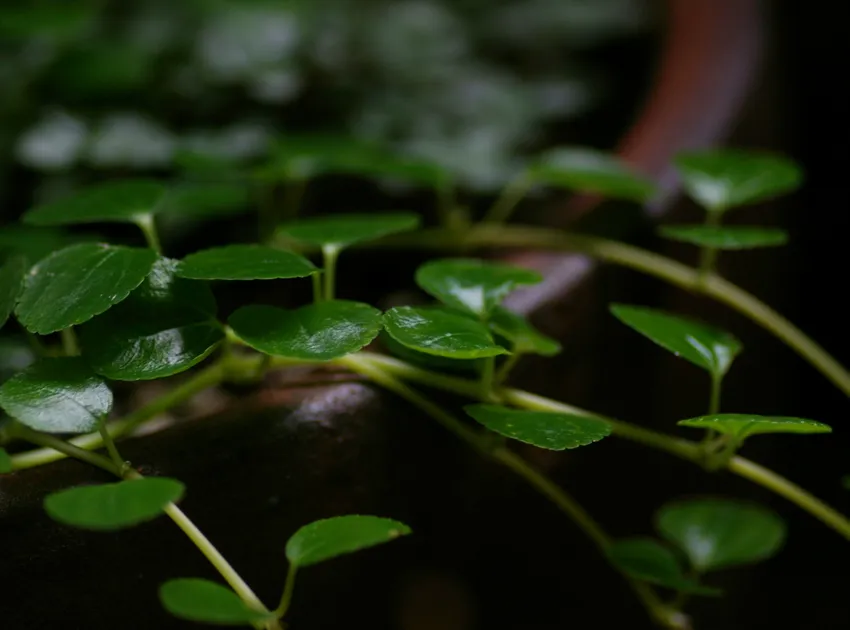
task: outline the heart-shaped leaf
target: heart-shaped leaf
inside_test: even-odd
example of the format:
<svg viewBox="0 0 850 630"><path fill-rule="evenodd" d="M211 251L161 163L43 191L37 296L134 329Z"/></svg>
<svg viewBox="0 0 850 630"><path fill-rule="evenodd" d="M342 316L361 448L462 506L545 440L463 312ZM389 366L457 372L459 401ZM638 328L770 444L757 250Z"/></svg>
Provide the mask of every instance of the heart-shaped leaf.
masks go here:
<svg viewBox="0 0 850 630"><path fill-rule="evenodd" d="M677 545L687 554L694 569L703 572L762 561L776 554L782 546L786 536L786 526L780 517L764 507L738 501L711 498L670 503L660 509L656 518L658 531L667 539Z"/></svg>
<svg viewBox="0 0 850 630"><path fill-rule="evenodd" d="M672 315L655 309L625 305L613 305L610 310L619 320L675 355L683 358L717 376L724 376L742 347L740 342L728 333L702 323Z"/></svg>
<svg viewBox="0 0 850 630"><path fill-rule="evenodd" d="M463 410L474 419L487 428L501 435L542 448L552 450L563 450L588 445L610 435L612 429L610 424L601 420L572 414L519 410L491 404L466 405Z"/></svg>
<svg viewBox="0 0 850 630"><path fill-rule="evenodd" d="M164 582L159 589L159 598L164 608L174 616L186 620L219 625L231 625L240 626L258 624L272 619L274 615L250 609L231 589L217 583L198 578L180 578Z"/></svg>
<svg viewBox="0 0 850 630"><path fill-rule="evenodd" d="M19 256L15 256L6 261L4 265L0 266L0 329L4 326L10 315L13 311L17 303L23 288L25 276L28 266L25 259Z"/></svg>
<svg viewBox="0 0 850 630"><path fill-rule="evenodd" d="M247 184L220 182L191 182L178 185L169 190L157 209L162 215L197 218L219 217L236 214L249 210L251 205L250 191Z"/></svg>
<svg viewBox="0 0 850 630"><path fill-rule="evenodd" d="M110 182L90 187L68 198L37 207L25 213L21 219L26 223L45 226L100 222L138 222L140 217L152 213L166 194L166 187L157 182L145 180L125 180L127 181Z"/></svg>
<svg viewBox="0 0 850 630"><path fill-rule="evenodd" d="M318 269L307 259L297 254L288 251L260 245L230 245L201 251L187 256L177 268L177 273L180 277L208 280L250 280L300 278L317 273Z"/></svg>
<svg viewBox="0 0 850 630"><path fill-rule="evenodd" d="M61 523L83 529L99 531L109 531L121 529L151 520L160 515L168 504L180 500L185 488L182 483L174 479L158 477L124 480L120 482L76 487L48 495L44 501L44 508L50 517Z"/></svg>
<svg viewBox="0 0 850 630"><path fill-rule="evenodd" d="M791 417L762 416L751 414L714 414L678 421L677 425L714 430L719 433L734 436L738 442L751 435L771 433L792 433L803 434L826 433L832 432L832 428L828 425L813 420Z"/></svg>
<svg viewBox="0 0 850 630"><path fill-rule="evenodd" d="M13 468L11 458L6 450L0 447L0 474L3 474L11 472Z"/></svg>
<svg viewBox="0 0 850 630"><path fill-rule="evenodd" d="M496 334L508 340L512 345L512 352L526 354L536 354L549 357L556 355L561 352L561 345L555 340L539 332L527 319L500 306L496 306L490 314L489 323L490 329Z"/></svg>
<svg viewBox="0 0 850 630"><path fill-rule="evenodd" d="M506 349L495 344L487 327L482 323L473 320L462 314L449 311L443 308L411 307L396 307L384 314L384 327L389 335L404 346L427 354L458 359L473 359L508 354Z"/></svg>
<svg viewBox="0 0 850 630"><path fill-rule="evenodd" d="M341 555L382 544L411 533L409 526L397 521L374 516L348 515L316 521L300 528L286 543L286 555L290 563L299 568L317 564Z"/></svg>
<svg viewBox="0 0 850 630"><path fill-rule="evenodd" d="M628 166L613 155L581 147L565 147L551 150L530 167L528 172L532 180L550 185L588 193L597 193L612 198L641 202L645 201L654 194L654 188L651 182L632 171Z"/></svg>
<svg viewBox="0 0 850 630"><path fill-rule="evenodd" d="M112 393L103 380L92 372L81 358L50 358L42 359L8 380L0 388L0 406L8 415L35 430L51 433L80 433L92 431L111 410L113 402Z"/></svg>
<svg viewBox="0 0 850 630"><path fill-rule="evenodd" d="M420 216L411 213L375 214L353 214L335 215L301 220L280 226L279 233L301 242L320 247L338 250L356 243L375 239L392 234L416 229L420 224Z"/></svg>
<svg viewBox="0 0 850 630"><path fill-rule="evenodd" d="M469 259L445 259L428 262L419 267L416 273L416 282L423 290L449 306L470 312L483 318L512 291L521 285L536 284L542 280L540 274L534 271L514 266Z"/></svg>
<svg viewBox="0 0 850 630"><path fill-rule="evenodd" d="M659 541L643 538L622 539L613 543L608 550L610 560L620 571L633 578L693 595L714 596L721 594L719 590L701 585L685 576L677 558L673 552Z"/></svg>
<svg viewBox="0 0 850 630"><path fill-rule="evenodd" d="M682 178L684 188L691 197L709 211L722 211L735 207L762 201L795 190L802 182L802 172L794 162L780 156L762 152L727 149L686 153L676 157L675 164Z"/></svg>
<svg viewBox="0 0 850 630"><path fill-rule="evenodd" d="M756 248L778 246L786 244L788 240L788 236L786 232L780 229L744 226L727 227L723 226L693 225L682 225L678 226L662 226L659 230L659 234L667 239L725 250L743 250Z"/></svg>
<svg viewBox="0 0 850 630"><path fill-rule="evenodd" d="M247 306L239 309L230 316L229 324L238 337L251 347L267 354L311 361L329 361L360 350L376 337L381 328L381 312L368 305L350 301L335 300L308 305L295 310L285 310L269 306L259 305Z"/></svg>
<svg viewBox="0 0 850 630"><path fill-rule="evenodd" d="M161 378L187 370L206 358L224 338L223 330L215 320L216 304L208 285L203 282L183 279L176 276L177 260L159 259L145 280L125 301L79 328L84 357L97 372L112 379L131 381Z"/></svg>
<svg viewBox="0 0 850 630"><path fill-rule="evenodd" d="M85 322L125 299L147 276L157 258L153 250L91 243L74 245L52 254L33 267L29 273L15 312L19 320L31 333L48 334Z"/></svg>

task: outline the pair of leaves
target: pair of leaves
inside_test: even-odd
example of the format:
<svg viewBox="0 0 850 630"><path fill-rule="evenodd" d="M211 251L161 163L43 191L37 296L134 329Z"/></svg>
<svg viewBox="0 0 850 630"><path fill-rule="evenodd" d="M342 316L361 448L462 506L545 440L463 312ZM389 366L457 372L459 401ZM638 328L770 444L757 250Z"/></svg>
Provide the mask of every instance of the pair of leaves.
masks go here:
<svg viewBox="0 0 850 630"><path fill-rule="evenodd" d="M286 555L294 570L317 564L333 558L385 543L410 533L411 529L399 521L374 516L350 515L317 521L300 528L287 542ZM231 590L217 583L197 578L181 578L166 582L160 588L160 599L164 607L175 616L188 620L227 625L237 625L259 623L270 620L274 614L258 611L248 606Z"/></svg>

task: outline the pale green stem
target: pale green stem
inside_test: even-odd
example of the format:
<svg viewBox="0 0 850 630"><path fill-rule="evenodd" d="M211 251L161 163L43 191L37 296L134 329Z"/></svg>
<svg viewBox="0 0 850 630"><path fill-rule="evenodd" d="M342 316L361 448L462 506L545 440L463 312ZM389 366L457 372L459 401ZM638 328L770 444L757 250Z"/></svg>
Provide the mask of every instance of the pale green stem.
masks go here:
<svg viewBox="0 0 850 630"><path fill-rule="evenodd" d="M288 611L291 603L294 590L295 582L297 571L297 565L290 563L282 595L278 608L273 612L278 619L282 619Z"/></svg>
<svg viewBox="0 0 850 630"><path fill-rule="evenodd" d="M150 213L144 213L146 214L137 215L134 220L135 224L141 229L149 247L159 254L161 254L162 250L155 223L154 216Z"/></svg>
<svg viewBox="0 0 850 630"><path fill-rule="evenodd" d="M500 224L507 221L519 203L525 196L532 186L532 182L530 178L526 173L522 173L509 183L506 186L482 220L483 223L490 224Z"/></svg>
<svg viewBox="0 0 850 630"><path fill-rule="evenodd" d="M704 287L709 276L715 272L716 261L718 252L716 247L712 246L702 246L699 267L699 276L700 284ZM721 222L722 212L713 210L707 211L704 224L708 227L718 227Z"/></svg>
<svg viewBox="0 0 850 630"><path fill-rule="evenodd" d="M495 384L502 384L508 377L510 373L520 359L522 354L514 348L511 354L508 356L500 367L495 376Z"/></svg>
<svg viewBox="0 0 850 630"><path fill-rule="evenodd" d="M113 439L107 430L104 422L100 421L98 425L99 433L106 447L108 453L112 461L116 466L119 471L123 470L127 464L118 451Z"/></svg>
<svg viewBox="0 0 850 630"><path fill-rule="evenodd" d="M72 326L60 331L60 334L62 342L62 346L65 356L71 357L78 356L80 352L79 346L76 334Z"/></svg>
<svg viewBox="0 0 850 630"><path fill-rule="evenodd" d="M318 272L313 274L312 273L313 298L314 303L318 303L323 301L323 286L322 282L323 272Z"/></svg>
<svg viewBox="0 0 850 630"><path fill-rule="evenodd" d="M481 375L481 397L488 399L492 396L495 374L495 357L487 357L483 359L483 367Z"/></svg>
<svg viewBox="0 0 850 630"><path fill-rule="evenodd" d="M339 248L335 246L324 246L322 249L324 261L324 269L323 273L324 279L324 299L329 301L334 299L335 288L336 265L339 252Z"/></svg>

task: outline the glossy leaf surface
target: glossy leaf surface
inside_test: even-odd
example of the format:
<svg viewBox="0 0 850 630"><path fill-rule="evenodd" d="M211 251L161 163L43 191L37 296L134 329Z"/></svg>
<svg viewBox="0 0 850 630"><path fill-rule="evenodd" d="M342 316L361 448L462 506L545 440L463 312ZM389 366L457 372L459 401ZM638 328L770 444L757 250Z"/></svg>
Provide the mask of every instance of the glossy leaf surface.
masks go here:
<svg viewBox="0 0 850 630"><path fill-rule="evenodd" d="M496 345L487 327L483 324L458 313L454 313L442 308L414 307L396 307L384 314L384 326L387 333L404 346L427 354L458 359L471 359L495 356L509 353L506 349Z"/></svg>
<svg viewBox="0 0 850 630"><path fill-rule="evenodd" d="M33 429L49 433L83 433L96 429L99 421L110 412L113 402L112 392L101 378L92 372L81 358L44 358L8 380L0 387L0 407L10 416Z"/></svg>
<svg viewBox="0 0 850 630"><path fill-rule="evenodd" d="M609 556L616 567L630 577L675 590L696 595L720 595L717 589L703 586L686 577L674 553L659 541L642 538L616 540L609 549Z"/></svg>
<svg viewBox="0 0 850 630"><path fill-rule="evenodd" d="M21 219L26 223L45 226L100 222L136 222L140 215L152 213L166 194L165 186L155 181L141 180L128 180L100 184L86 189L68 198L37 207L25 213Z"/></svg>
<svg viewBox="0 0 850 630"><path fill-rule="evenodd" d="M24 258L16 256L9 259L0 268L0 329L4 326L10 315L13 311L24 286L24 281L28 266Z"/></svg>
<svg viewBox="0 0 850 630"><path fill-rule="evenodd" d="M600 440L611 434L611 424L597 419L569 414L519 410L492 404L477 404L464 406L464 411L478 422L492 431L501 435L542 448L552 450L565 450L587 445Z"/></svg>
<svg viewBox="0 0 850 630"><path fill-rule="evenodd" d="M158 256L153 250L91 243L75 245L56 252L41 261L30 270L15 312L19 320L29 331L40 334L52 333L84 322L124 300L130 292L141 284L150 271Z"/></svg>
<svg viewBox="0 0 850 630"><path fill-rule="evenodd" d="M160 602L169 613L181 619L218 625L232 625L239 626L250 625L268 620L273 616L249 608L232 590L223 585L200 578L180 578L167 581L160 586L159 593Z"/></svg>
<svg viewBox="0 0 850 630"><path fill-rule="evenodd" d="M832 428L828 425L812 420L793 417L765 416L750 414L714 414L679 421L677 425L713 430L719 433L733 436L740 440L755 434L780 433L812 434L817 433L832 433Z"/></svg>
<svg viewBox="0 0 850 630"><path fill-rule="evenodd" d="M786 536L785 522L770 510L754 504L722 499L699 499L667 504L657 514L657 528L662 535L685 551L696 571L702 572L762 561L776 554L782 546Z"/></svg>
<svg viewBox="0 0 850 630"><path fill-rule="evenodd" d="M334 215L305 219L280 226L278 232L301 242L320 247L330 247L338 249L360 242L372 240L392 234L416 229L420 223L420 216L411 213L375 214L352 214Z"/></svg>
<svg viewBox="0 0 850 630"><path fill-rule="evenodd" d="M373 516L355 515L348 515L316 521L301 528L286 543L286 556L291 563L299 568L317 564L336 557L388 542L412 532L407 525L391 519Z"/></svg>
<svg viewBox="0 0 850 630"><path fill-rule="evenodd" d="M259 245L231 245L201 251L188 256L177 266L177 273L180 277L207 280L252 280L298 278L311 275L319 271L309 260L295 253L275 248Z"/></svg>
<svg viewBox="0 0 850 630"><path fill-rule="evenodd" d="M111 531L133 526L159 516L167 505L180 499L184 491L183 484L173 479L158 477L151 477L142 479L125 480L114 483L75 487L48 495L44 502L45 509L50 517L61 523L83 529L102 531Z"/></svg>
<svg viewBox="0 0 850 630"><path fill-rule="evenodd" d="M253 305L240 308L230 317L229 323L238 337L250 346L264 353L296 359L322 361L332 360L360 350L376 337L381 327L381 312L368 305L351 301L336 300L308 305L292 311L264 305Z"/></svg>
<svg viewBox="0 0 850 630"><path fill-rule="evenodd" d="M514 352L526 354L536 354L548 357L558 354L561 350L561 345L555 340L539 332L527 319L500 306L496 306L490 314L489 327L494 333L506 339L512 344Z"/></svg>
<svg viewBox="0 0 850 630"><path fill-rule="evenodd" d="M697 225L682 225L680 226L664 226L659 229L659 234L667 239L724 250L742 250L767 247L780 246L786 244L788 240L788 234L783 230L772 228L741 226L728 227Z"/></svg>

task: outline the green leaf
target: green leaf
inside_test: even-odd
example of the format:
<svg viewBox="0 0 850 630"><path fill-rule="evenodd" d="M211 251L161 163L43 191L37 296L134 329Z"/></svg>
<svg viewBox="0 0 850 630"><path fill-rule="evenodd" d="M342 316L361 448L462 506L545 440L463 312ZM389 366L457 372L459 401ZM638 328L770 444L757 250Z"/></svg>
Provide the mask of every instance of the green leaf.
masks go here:
<svg viewBox="0 0 850 630"><path fill-rule="evenodd" d="M521 285L536 284L542 280L540 274L534 271L514 266L469 259L443 259L429 262L420 266L416 273L416 282L423 290L449 306L468 311L483 318L512 291Z"/></svg>
<svg viewBox="0 0 850 630"><path fill-rule="evenodd" d="M799 434L832 433L832 428L828 425L813 420L791 417L762 416L751 414L714 414L678 421L678 425L683 426L708 429L735 437L739 442L751 435L771 433L795 433Z"/></svg>
<svg viewBox="0 0 850 630"><path fill-rule="evenodd" d="M500 306L496 306L490 314L489 325L491 330L496 334L503 337L511 343L513 352L524 354L536 354L548 357L554 356L561 352L561 345L555 340L539 332L527 319Z"/></svg>
<svg viewBox="0 0 850 630"><path fill-rule="evenodd" d="M416 229L420 224L420 217L413 213L373 214L353 214L335 215L301 220L280 226L278 232L293 239L315 246L341 249L355 243L375 239L392 234Z"/></svg>
<svg viewBox="0 0 850 630"><path fill-rule="evenodd" d="M37 6L13 6L3 7L0 13L0 33L5 37L25 39L31 39L35 37L62 38L75 36L84 30L93 20L96 16L94 7L86 5L79 6L68 3L54 3L51 7Z"/></svg>
<svg viewBox="0 0 850 630"><path fill-rule="evenodd" d="M508 354L507 350L495 344L489 331L484 324L470 319L463 314L451 312L443 308L413 307L396 307L384 314L384 327L389 335L404 346L427 354L458 359L473 359Z"/></svg>
<svg viewBox="0 0 850 630"><path fill-rule="evenodd" d="M111 410L113 402L112 392L101 378L94 374L81 358L48 358L42 359L8 380L0 388L0 406L8 415L35 430L51 433L80 433L92 431Z"/></svg>
<svg viewBox="0 0 850 630"><path fill-rule="evenodd" d="M29 226L17 224L18 225L4 225L0 231L0 252L16 255L21 255L31 262L37 262L52 253L71 245L83 242L94 242L102 239L91 234L70 233L55 229Z"/></svg>
<svg viewBox="0 0 850 630"><path fill-rule="evenodd" d="M286 555L290 563L299 568L317 564L341 555L382 544L411 533L409 526L397 521L373 516L349 515L316 521L301 528L286 543Z"/></svg>
<svg viewBox="0 0 850 630"><path fill-rule="evenodd" d="M485 427L501 435L542 448L552 450L566 450L588 445L610 435L612 428L610 424L598 419L570 414L520 410L489 404L465 405L464 411Z"/></svg>
<svg viewBox="0 0 850 630"><path fill-rule="evenodd" d="M128 180L100 184L86 189L68 198L37 207L25 213L22 218L25 223L44 226L102 222L137 222L141 216L152 213L166 194L166 188L158 182L145 180Z"/></svg>
<svg viewBox="0 0 850 630"><path fill-rule="evenodd" d="M788 240L787 232L779 229L758 227L740 226L731 227L698 225L682 225L680 226L662 226L659 230L659 234L667 239L694 244L700 246L707 246L722 250L743 250L764 247L780 246L786 244Z"/></svg>
<svg viewBox="0 0 850 630"><path fill-rule="evenodd" d="M214 319L216 308L215 300L207 283L179 278L175 274L177 260L159 259L143 282L125 301L79 328L80 338L84 356L97 372L112 379L131 381L161 378L187 370L206 358L224 338L222 328Z"/></svg>
<svg viewBox="0 0 850 630"><path fill-rule="evenodd" d="M160 515L168 504L180 500L185 488L182 483L174 479L158 477L124 480L120 482L76 487L48 495L44 501L44 507L49 516L58 522L78 528L99 531L112 531L132 526L151 520Z"/></svg>
<svg viewBox="0 0 850 630"><path fill-rule="evenodd" d="M169 217L203 218L229 216L250 210L251 205L250 191L247 185L238 183L218 182L208 182L200 183L194 182L180 184L170 189L157 210L159 214Z"/></svg>
<svg viewBox="0 0 850 630"><path fill-rule="evenodd" d="M19 321L31 332L44 335L83 323L125 299L147 276L157 258L153 250L98 244L79 244L55 252L34 266L27 276L24 288L15 311Z"/></svg>
<svg viewBox="0 0 850 630"><path fill-rule="evenodd" d="M622 322L674 354L683 358L717 376L724 376L742 347L740 342L728 333L696 321L679 317L654 309L625 305L611 305L611 312Z"/></svg>
<svg viewBox="0 0 850 630"><path fill-rule="evenodd" d="M632 171L628 166L613 155L581 147L565 147L552 150L545 154L528 169L529 176L535 181L583 192L603 194L607 197L632 201L644 202L654 194L654 187L652 183Z"/></svg>
<svg viewBox="0 0 850 630"><path fill-rule="evenodd" d="M22 257L11 257L0 269L0 328L2 328L15 308L24 285L24 281L28 266L26 260Z"/></svg>
<svg viewBox="0 0 850 630"><path fill-rule="evenodd" d="M317 273L318 269L307 259L297 254L288 251L260 245L232 245L206 250L189 255L178 265L177 272L181 277L208 280L250 280L300 278Z"/></svg>
<svg viewBox="0 0 850 630"><path fill-rule="evenodd" d="M274 615L250 609L231 589L217 583L198 578L180 578L164 582L159 589L159 598L164 608L173 615L181 619L218 625L249 625L258 624L272 619Z"/></svg>
<svg viewBox="0 0 850 630"><path fill-rule="evenodd" d="M13 470L11 457L6 450L0 447L0 474L10 473Z"/></svg>
<svg viewBox="0 0 850 630"><path fill-rule="evenodd" d="M659 510L656 518L658 531L667 539L677 545L687 554L694 569L703 572L762 561L776 554L782 546L786 536L786 528L782 519L768 509L754 504L722 499L698 499L667 504Z"/></svg>
<svg viewBox="0 0 850 630"><path fill-rule="evenodd" d="M305 306L295 310L285 310L269 306L257 305L242 307L231 315L229 323L236 335L251 347L266 354L310 361L329 361L360 350L376 337L381 327L381 312L368 305L350 301L334 300Z"/></svg>
<svg viewBox="0 0 850 630"><path fill-rule="evenodd" d="M801 170L794 162L780 156L762 152L731 149L723 149L686 153L676 157L675 164L682 178L684 188L693 199L709 211L723 211L731 208L761 201L790 192L798 188L803 179Z"/></svg>
<svg viewBox="0 0 850 630"><path fill-rule="evenodd" d="M671 589L695 595L714 596L721 594L719 590L701 585L685 576L677 558L671 550L658 541L644 538L634 538L615 541L608 550L609 558L618 569L630 577Z"/></svg>

